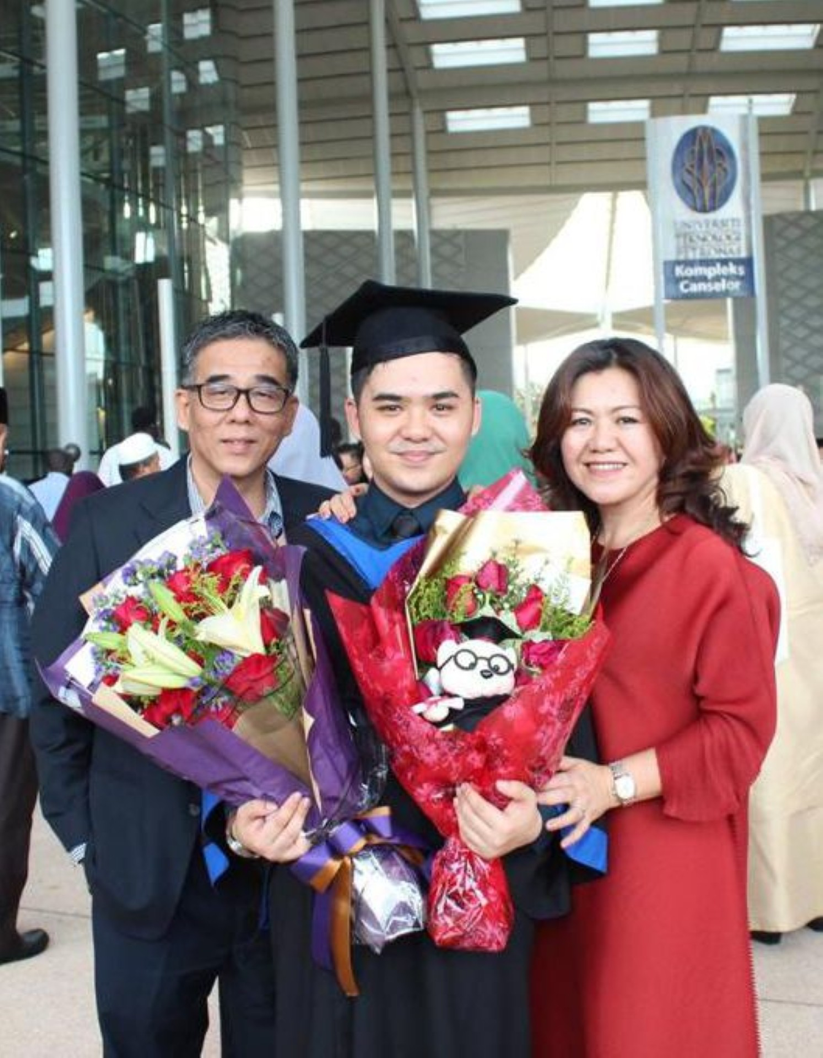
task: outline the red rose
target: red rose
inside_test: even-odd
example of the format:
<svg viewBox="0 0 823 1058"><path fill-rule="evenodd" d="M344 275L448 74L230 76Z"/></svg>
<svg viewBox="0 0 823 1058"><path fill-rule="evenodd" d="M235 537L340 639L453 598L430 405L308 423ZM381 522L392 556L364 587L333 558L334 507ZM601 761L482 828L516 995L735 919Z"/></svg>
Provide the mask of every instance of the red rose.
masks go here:
<svg viewBox="0 0 823 1058"><path fill-rule="evenodd" d="M415 653L419 662L427 664L435 664L437 650L440 644L445 641L459 641L461 637L449 622L444 620L424 620L414 626L413 630Z"/></svg>
<svg viewBox="0 0 823 1058"><path fill-rule="evenodd" d="M186 568L177 571L166 580L166 585L180 603L194 603L198 601L196 594L192 590L196 575L194 570Z"/></svg>
<svg viewBox="0 0 823 1058"><path fill-rule="evenodd" d="M101 678L101 683L107 686L114 686L117 682L119 677L113 673L105 673Z"/></svg>
<svg viewBox="0 0 823 1058"><path fill-rule="evenodd" d="M540 641L526 641L523 645L521 653L521 661L527 668L545 670L554 662L563 649L563 642L555 640L544 640Z"/></svg>
<svg viewBox="0 0 823 1058"><path fill-rule="evenodd" d="M538 628L541 620L544 594L537 586L533 585L529 588L524 600L514 610L514 615L519 627L523 632Z"/></svg>
<svg viewBox="0 0 823 1058"><path fill-rule="evenodd" d="M508 588L508 571L506 566L490 558L483 565L475 576L475 581L478 587L485 591L489 591L498 594L505 594Z"/></svg>
<svg viewBox="0 0 823 1058"><path fill-rule="evenodd" d="M180 716L185 722L191 718L197 703L197 696L195 691L189 688L163 689L158 697L175 714Z"/></svg>
<svg viewBox="0 0 823 1058"><path fill-rule="evenodd" d="M112 615L120 631L125 632L133 623L146 624L151 624L151 614L145 605L133 596L127 596L113 611Z"/></svg>
<svg viewBox="0 0 823 1058"><path fill-rule="evenodd" d="M273 643L282 638L289 626L289 616L283 611L275 607L274 609L260 609L260 621L262 638L265 646L270 647Z"/></svg>
<svg viewBox="0 0 823 1058"><path fill-rule="evenodd" d="M449 617L455 620L464 620L470 618L478 610L478 601L474 591L473 578L467 575L457 575L450 578L446 583L446 606Z"/></svg>
<svg viewBox="0 0 823 1058"><path fill-rule="evenodd" d="M196 694L193 690L186 688L180 689L165 689L143 710L143 718L158 728L165 728L176 716L186 722L190 719L196 706Z"/></svg>
<svg viewBox="0 0 823 1058"><path fill-rule="evenodd" d="M251 572L254 566L253 556L251 550L246 550L233 551L215 558L206 568L208 573L216 575L219 581L219 590L226 591L234 578L245 580Z"/></svg>
<svg viewBox="0 0 823 1058"><path fill-rule="evenodd" d="M279 682L275 669L276 659L262 654L252 654L237 665L225 682L225 687L239 699L246 702L255 702L277 688Z"/></svg>
<svg viewBox="0 0 823 1058"><path fill-rule="evenodd" d="M237 709L235 705L231 703L225 703L217 709L201 714L200 720L210 719L229 729L233 728L239 717Z"/></svg>

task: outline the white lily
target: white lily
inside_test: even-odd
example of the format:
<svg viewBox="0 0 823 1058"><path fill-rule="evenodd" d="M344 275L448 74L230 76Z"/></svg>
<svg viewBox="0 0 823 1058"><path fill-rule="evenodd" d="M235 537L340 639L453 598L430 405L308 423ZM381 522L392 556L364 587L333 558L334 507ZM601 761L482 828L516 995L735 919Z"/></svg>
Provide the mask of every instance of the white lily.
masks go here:
<svg viewBox="0 0 823 1058"><path fill-rule="evenodd" d="M251 572L240 591L233 605L222 612L205 618L198 623L195 635L196 639L213 644L242 656L265 653L260 624L260 599L269 596L268 588L259 584L259 577L263 567L257 566Z"/></svg>
<svg viewBox="0 0 823 1058"><path fill-rule="evenodd" d="M172 676L182 678L184 683L176 683L172 686L184 686L186 681L200 675L202 667L162 634L157 634L136 624L131 624L126 633L127 645L131 656L136 665L149 671L165 672Z"/></svg>
<svg viewBox="0 0 823 1058"><path fill-rule="evenodd" d="M122 694L146 697L158 696L163 689L179 689L188 686L188 679L160 666L142 665L122 670L113 690Z"/></svg>

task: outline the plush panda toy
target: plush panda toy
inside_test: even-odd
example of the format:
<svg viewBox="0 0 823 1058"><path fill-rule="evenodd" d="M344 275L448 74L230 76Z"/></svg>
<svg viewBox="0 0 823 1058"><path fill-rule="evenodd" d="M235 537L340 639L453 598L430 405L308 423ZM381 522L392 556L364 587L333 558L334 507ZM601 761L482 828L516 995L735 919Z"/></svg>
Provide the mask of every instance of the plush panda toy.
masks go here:
<svg viewBox="0 0 823 1058"><path fill-rule="evenodd" d="M437 679L428 681L436 696L414 708L426 719L440 726L446 721L458 722L461 728L471 729L488 712L511 694L514 688L517 659L515 650L484 639L473 639L460 642L445 641L438 647L436 663ZM460 712L460 718L449 716L454 711Z"/></svg>

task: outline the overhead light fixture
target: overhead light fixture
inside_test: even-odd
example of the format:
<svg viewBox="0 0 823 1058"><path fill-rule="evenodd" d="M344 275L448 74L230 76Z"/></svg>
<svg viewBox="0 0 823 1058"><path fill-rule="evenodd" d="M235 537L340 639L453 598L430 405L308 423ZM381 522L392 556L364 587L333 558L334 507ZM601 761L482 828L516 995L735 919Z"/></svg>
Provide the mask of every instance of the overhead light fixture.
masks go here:
<svg viewBox="0 0 823 1058"><path fill-rule="evenodd" d="M587 35L588 56L592 58L623 57L649 55L655 55L659 52L658 37L658 30L654 29L642 30L603 32L594 32Z"/></svg>
<svg viewBox="0 0 823 1058"><path fill-rule="evenodd" d="M203 8L183 13L183 37L187 40L196 39L210 36L212 31L211 16L211 11L207 8Z"/></svg>
<svg viewBox="0 0 823 1058"><path fill-rule="evenodd" d="M726 52L796 50L810 49L814 48L820 29L820 23L797 23L791 24L728 26L723 28L720 41L720 50Z"/></svg>
<svg viewBox="0 0 823 1058"><path fill-rule="evenodd" d="M456 110L446 111L446 127L448 133L457 133L524 128L532 125L529 105L519 106Z"/></svg>
<svg viewBox="0 0 823 1058"><path fill-rule="evenodd" d="M217 83L219 79L216 63L213 59L202 59L198 61L198 79L200 85L205 85Z"/></svg>
<svg viewBox="0 0 823 1058"><path fill-rule="evenodd" d="M526 59L525 39L520 37L458 42L436 43L431 45L432 65L437 69L524 63Z"/></svg>
<svg viewBox="0 0 823 1058"><path fill-rule="evenodd" d="M161 22L147 24L145 38L147 53L158 53L162 51L163 39L163 27Z"/></svg>
<svg viewBox="0 0 823 1058"><path fill-rule="evenodd" d="M148 86L140 86L142 87L128 88L125 91L125 99L126 113L150 112L150 90Z"/></svg>
<svg viewBox="0 0 823 1058"><path fill-rule="evenodd" d="M447 19L469 17L478 17L503 14L518 13L522 10L520 0L418 0L418 9L422 19Z"/></svg>
<svg viewBox="0 0 823 1058"><path fill-rule="evenodd" d="M648 120L650 116L650 99L631 99L628 100L596 101L587 103L587 122L592 123L607 123L640 122Z"/></svg>
<svg viewBox="0 0 823 1058"><path fill-rule="evenodd" d="M746 114L750 112L756 116L786 116L792 112L796 97L795 93L773 93L769 94L735 95L717 95L709 97L708 108L709 113L723 113Z"/></svg>
<svg viewBox="0 0 823 1058"><path fill-rule="evenodd" d="M125 48L119 48L108 51L101 51L97 53L97 60L98 80L103 81L117 79L125 76Z"/></svg>

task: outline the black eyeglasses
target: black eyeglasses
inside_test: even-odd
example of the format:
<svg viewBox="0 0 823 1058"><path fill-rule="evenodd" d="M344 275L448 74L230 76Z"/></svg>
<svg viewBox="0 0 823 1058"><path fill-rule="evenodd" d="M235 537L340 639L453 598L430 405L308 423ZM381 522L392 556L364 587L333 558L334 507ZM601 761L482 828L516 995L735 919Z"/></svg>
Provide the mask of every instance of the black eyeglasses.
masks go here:
<svg viewBox="0 0 823 1058"><path fill-rule="evenodd" d="M225 412L234 408L241 396L245 396L251 409L258 414L277 414L282 411L291 394L291 390L276 384L260 385L248 388L243 388L221 382L205 382L207 383L183 385L183 389L195 391L202 406L208 410Z"/></svg>

